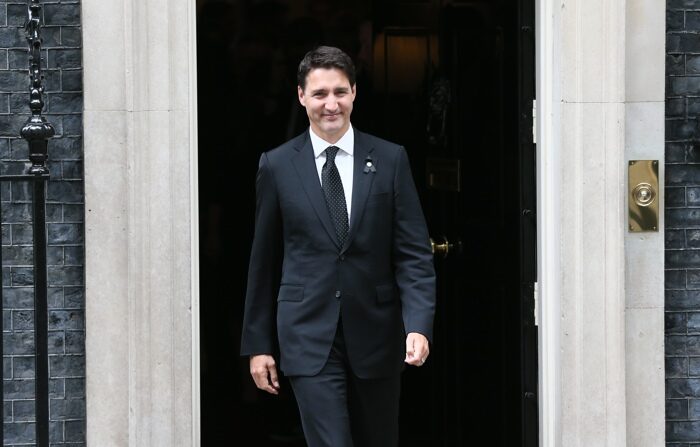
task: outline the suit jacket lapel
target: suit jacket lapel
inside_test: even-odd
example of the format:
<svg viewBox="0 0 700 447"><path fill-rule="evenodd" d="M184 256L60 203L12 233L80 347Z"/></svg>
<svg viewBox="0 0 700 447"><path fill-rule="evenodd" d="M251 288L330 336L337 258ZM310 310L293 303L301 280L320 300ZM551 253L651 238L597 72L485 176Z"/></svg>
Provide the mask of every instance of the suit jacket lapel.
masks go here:
<svg viewBox="0 0 700 447"><path fill-rule="evenodd" d="M338 242L334 226L330 217L325 199L319 179L310 138L307 131L304 138L299 140L298 146L295 147L299 153L293 159L293 163L299 177L302 185L318 217L329 236L334 243L338 246Z"/></svg>
<svg viewBox="0 0 700 447"><path fill-rule="evenodd" d="M365 173L366 162L373 148L361 132L354 130L354 154L353 185L351 215L351 219L349 227L349 233L341 252L345 252L349 246L357 232L359 223L362 218L372 182L376 174L372 171Z"/></svg>

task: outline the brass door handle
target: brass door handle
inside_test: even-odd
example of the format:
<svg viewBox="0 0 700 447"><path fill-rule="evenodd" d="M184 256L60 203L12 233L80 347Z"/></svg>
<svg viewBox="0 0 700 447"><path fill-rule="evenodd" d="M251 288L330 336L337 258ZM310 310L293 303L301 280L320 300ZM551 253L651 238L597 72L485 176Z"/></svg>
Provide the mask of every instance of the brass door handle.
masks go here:
<svg viewBox="0 0 700 447"><path fill-rule="evenodd" d="M446 237L442 237L442 243L436 243L433 238L430 238L430 241L433 255L440 255L443 259L447 257L450 252L454 250L455 246L451 242L450 244Z"/></svg>

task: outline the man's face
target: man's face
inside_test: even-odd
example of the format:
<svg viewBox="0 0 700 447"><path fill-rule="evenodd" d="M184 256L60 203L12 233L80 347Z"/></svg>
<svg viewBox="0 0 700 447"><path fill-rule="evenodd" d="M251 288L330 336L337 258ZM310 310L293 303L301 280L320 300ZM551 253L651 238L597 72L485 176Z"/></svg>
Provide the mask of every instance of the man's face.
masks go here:
<svg viewBox="0 0 700 447"><path fill-rule="evenodd" d="M311 70L307 75L305 88L298 87L298 95L300 103L306 108L312 130L326 141L334 144L346 132L350 124L350 117L356 92L355 84L351 86L346 75L341 70L335 69L316 68Z"/></svg>

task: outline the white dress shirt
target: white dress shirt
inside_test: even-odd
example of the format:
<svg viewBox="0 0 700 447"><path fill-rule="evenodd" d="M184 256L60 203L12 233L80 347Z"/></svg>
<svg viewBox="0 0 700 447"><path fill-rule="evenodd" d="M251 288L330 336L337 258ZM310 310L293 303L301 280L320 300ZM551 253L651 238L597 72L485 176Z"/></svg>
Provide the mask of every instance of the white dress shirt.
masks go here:
<svg viewBox="0 0 700 447"><path fill-rule="evenodd" d="M344 135L334 144L327 142L317 135L309 127L310 138L314 153L317 170L320 184L322 184L322 168L326 160L326 148L330 146L335 146L340 149L337 153L335 159L335 163L339 172L344 191L348 214L348 222L350 222L353 185L354 133L351 125Z"/></svg>

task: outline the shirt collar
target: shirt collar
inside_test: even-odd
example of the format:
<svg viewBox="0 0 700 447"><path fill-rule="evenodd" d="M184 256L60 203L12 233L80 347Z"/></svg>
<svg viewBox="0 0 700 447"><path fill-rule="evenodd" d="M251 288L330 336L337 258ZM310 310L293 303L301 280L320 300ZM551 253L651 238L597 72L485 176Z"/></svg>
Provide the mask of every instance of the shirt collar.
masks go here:
<svg viewBox="0 0 700 447"><path fill-rule="evenodd" d="M336 146L341 150L352 156L354 151L354 134L353 127L349 126L348 130L345 133L335 144L331 144L320 137L309 127L309 132L315 158L318 158L325 150L328 146Z"/></svg>

